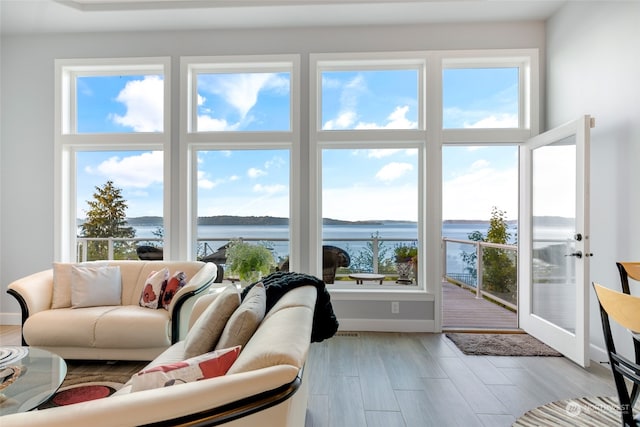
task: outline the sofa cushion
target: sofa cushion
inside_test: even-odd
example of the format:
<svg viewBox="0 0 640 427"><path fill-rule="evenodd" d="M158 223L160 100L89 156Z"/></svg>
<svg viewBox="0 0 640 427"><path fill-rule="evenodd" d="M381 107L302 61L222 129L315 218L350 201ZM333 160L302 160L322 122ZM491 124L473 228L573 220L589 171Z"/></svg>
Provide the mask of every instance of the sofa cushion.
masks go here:
<svg viewBox="0 0 640 427"><path fill-rule="evenodd" d="M71 266L71 306L74 308L100 306L120 305L121 301L122 284L120 270L119 266Z"/></svg>
<svg viewBox="0 0 640 427"><path fill-rule="evenodd" d="M235 285L230 285L223 289L221 294L215 298L194 324L188 333L185 339L185 357L190 358L210 351L214 349L221 335L228 320L240 304L240 295L238 290Z"/></svg>
<svg viewBox="0 0 640 427"><path fill-rule="evenodd" d="M181 288L185 286L187 282L186 275L183 271L176 271L169 279L162 294L161 301L160 300L161 307L168 310L172 300L175 295Z"/></svg>
<svg viewBox="0 0 640 427"><path fill-rule="evenodd" d="M151 272L146 279L139 301L139 306L154 309L159 308L163 292L167 284L169 277L169 271L166 267L160 270Z"/></svg>
<svg viewBox="0 0 640 427"><path fill-rule="evenodd" d="M96 319L94 329L94 347L103 348L159 348L171 346L170 327L171 320L169 313L164 310L153 310L135 305L117 306Z"/></svg>
<svg viewBox="0 0 640 427"><path fill-rule="evenodd" d="M102 306L78 309L66 308L38 312L28 317L23 327L23 334L27 344L48 347L48 346L89 347L94 347L96 320L111 311L118 309L118 306Z"/></svg>
<svg viewBox="0 0 640 427"><path fill-rule="evenodd" d="M252 287L240 305L234 312L228 321L215 348L220 349L232 347L240 345L244 347L260 324L265 315L266 305L266 294L264 286L261 282Z"/></svg>
<svg viewBox="0 0 640 427"><path fill-rule="evenodd" d="M306 358L310 341L313 318L313 312L318 292L314 286L303 286L291 290L281 298L282 304L272 308L267 314L256 331L243 349L237 360L227 374L240 373L277 365L289 365L301 368Z"/></svg>
<svg viewBox="0 0 640 427"><path fill-rule="evenodd" d="M131 391L133 392L169 386L216 377L226 374L230 367L236 359L241 347L237 346L236 347L217 350L179 362L170 363L146 369L134 375L131 380Z"/></svg>

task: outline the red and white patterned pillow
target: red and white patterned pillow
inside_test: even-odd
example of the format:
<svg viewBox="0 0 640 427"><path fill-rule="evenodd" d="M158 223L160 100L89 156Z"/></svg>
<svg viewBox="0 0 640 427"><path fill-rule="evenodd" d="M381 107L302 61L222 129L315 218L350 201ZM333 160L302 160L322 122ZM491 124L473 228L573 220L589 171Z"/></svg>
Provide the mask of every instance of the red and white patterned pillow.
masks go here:
<svg viewBox="0 0 640 427"><path fill-rule="evenodd" d="M161 307L161 302L162 294L166 286L169 279L169 271L166 267L161 270L156 272L156 271L151 272L147 278L140 298L139 304L140 306L149 308L156 309Z"/></svg>
<svg viewBox="0 0 640 427"><path fill-rule="evenodd" d="M176 271L169 279L162 293L160 302L160 306L167 310L172 300L175 295L181 288L185 286L187 281L185 272L180 271Z"/></svg>
<svg viewBox="0 0 640 427"><path fill-rule="evenodd" d="M132 377L132 392L176 385L215 377L225 375L240 353L240 346L230 348L217 350L210 352L179 362L153 367L139 372Z"/></svg>

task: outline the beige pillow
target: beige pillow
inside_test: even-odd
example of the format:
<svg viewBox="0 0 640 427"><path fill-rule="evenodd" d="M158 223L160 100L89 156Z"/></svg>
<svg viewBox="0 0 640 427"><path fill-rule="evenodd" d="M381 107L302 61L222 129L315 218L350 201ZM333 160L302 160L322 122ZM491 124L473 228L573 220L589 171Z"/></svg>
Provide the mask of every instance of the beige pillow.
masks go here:
<svg viewBox="0 0 640 427"><path fill-rule="evenodd" d="M72 308L99 306L120 305L121 301L122 285L120 267L116 266L88 267L78 266L71 266L71 304Z"/></svg>
<svg viewBox="0 0 640 427"><path fill-rule="evenodd" d="M92 262L76 263L54 262L53 265L53 291L51 308L54 309L71 307L71 268L74 266L105 266L109 263L102 261L90 261Z"/></svg>
<svg viewBox="0 0 640 427"><path fill-rule="evenodd" d="M254 333L265 316L266 306L266 294L264 286L262 282L254 285L249 291L242 302L229 319L215 348L220 349L237 346L244 347Z"/></svg>
<svg viewBox="0 0 640 427"><path fill-rule="evenodd" d="M52 309L66 308L71 307L71 263L53 262L53 284Z"/></svg>
<svg viewBox="0 0 640 427"><path fill-rule="evenodd" d="M228 320L240 304L240 295L238 290L235 285L229 285L224 290L206 309L194 324L187 334L185 339L184 356L190 358L212 351L215 347L221 335Z"/></svg>

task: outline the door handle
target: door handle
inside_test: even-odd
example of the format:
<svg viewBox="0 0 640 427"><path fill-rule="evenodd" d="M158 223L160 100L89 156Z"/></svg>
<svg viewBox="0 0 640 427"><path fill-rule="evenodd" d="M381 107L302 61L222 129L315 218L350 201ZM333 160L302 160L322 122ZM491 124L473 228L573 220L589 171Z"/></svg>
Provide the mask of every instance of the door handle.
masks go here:
<svg viewBox="0 0 640 427"><path fill-rule="evenodd" d="M567 256L574 256L578 258L582 258L583 255L581 251L577 251L575 252L570 254L564 255ZM590 253L589 255L591 255Z"/></svg>

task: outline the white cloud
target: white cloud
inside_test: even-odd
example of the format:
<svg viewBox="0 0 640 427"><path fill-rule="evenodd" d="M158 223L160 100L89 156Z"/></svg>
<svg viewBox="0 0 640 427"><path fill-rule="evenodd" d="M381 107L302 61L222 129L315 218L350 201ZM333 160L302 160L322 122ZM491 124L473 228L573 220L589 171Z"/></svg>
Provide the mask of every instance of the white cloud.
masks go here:
<svg viewBox="0 0 640 427"><path fill-rule="evenodd" d="M464 128L483 128L487 129L494 128L518 128L518 119L517 115L513 114L493 114L482 118L472 123L464 122Z"/></svg>
<svg viewBox="0 0 640 427"><path fill-rule="evenodd" d="M113 114L109 117L117 124L131 128L137 132L161 132L163 128L164 84L162 79L157 76L145 76L144 80L139 80L129 81L115 99L126 106L126 112L124 116Z"/></svg>
<svg viewBox="0 0 640 427"><path fill-rule="evenodd" d="M265 169L275 168L279 168L285 166L286 162L283 158L279 157L273 157L272 159L265 162L264 165Z"/></svg>
<svg viewBox="0 0 640 427"><path fill-rule="evenodd" d="M491 165L490 164L487 160L483 159L480 159L475 161L471 164L470 170L478 170L487 168Z"/></svg>
<svg viewBox="0 0 640 427"><path fill-rule="evenodd" d="M101 175L111 180L118 186L126 188L146 188L154 184L163 184L163 153L160 151L152 151L133 156L122 157L114 156L100 163L95 169L90 167L86 168L86 172L93 175Z"/></svg>
<svg viewBox="0 0 640 427"><path fill-rule="evenodd" d="M209 131L228 131L237 130L241 124L238 123L230 124L224 119L217 119L210 116L204 115L198 115L197 123L198 131L204 132Z"/></svg>
<svg viewBox="0 0 640 427"><path fill-rule="evenodd" d="M401 149L369 149L371 150L367 150L367 156L368 158L372 158L381 159L382 158L391 156L401 151Z"/></svg>
<svg viewBox="0 0 640 427"><path fill-rule="evenodd" d="M516 219L518 210L518 173L517 166L503 170L493 169L489 163L483 160L479 160L465 173L459 175L452 179L443 181L443 219L489 219L492 207L496 206L500 210L506 211L508 219Z"/></svg>
<svg viewBox="0 0 640 427"><path fill-rule="evenodd" d="M197 178L198 188L209 190L213 188L218 184L208 179L207 174L203 171L199 170L197 173Z"/></svg>
<svg viewBox="0 0 640 427"><path fill-rule="evenodd" d="M235 108L243 119L247 116L248 112L254 107L257 101L259 93L263 90L268 89L284 92L288 91L289 87L289 81L275 74L269 73L246 73L242 74L236 74L216 75L212 81L208 81L204 77L199 83L199 88L206 91L220 96L229 104Z"/></svg>
<svg viewBox="0 0 640 427"><path fill-rule="evenodd" d="M269 195L283 192L287 190L287 186L279 184L269 185L268 185L257 184L253 186L253 192L260 193L268 194Z"/></svg>
<svg viewBox="0 0 640 427"><path fill-rule="evenodd" d="M322 126L323 130L334 130L347 129L351 128L356 118L355 112L351 111L343 111L334 119L329 120Z"/></svg>
<svg viewBox="0 0 640 427"><path fill-rule="evenodd" d="M418 192L415 186L351 186L343 188L323 189L323 204L322 213L323 217L336 218L347 220L373 220L388 219L412 221L417 221L417 206Z"/></svg>
<svg viewBox="0 0 640 427"><path fill-rule="evenodd" d="M335 119L331 119L324 123L323 128L325 130L354 129L362 130L383 129L417 129L417 122L411 121L405 117L409 111L409 106L397 106L392 113L387 116L385 123L365 122L360 121L355 124L358 114L353 110L343 110Z"/></svg>
<svg viewBox="0 0 640 427"><path fill-rule="evenodd" d="M393 162L386 165L379 170L376 175L376 179L385 182L390 182L395 180L401 177L412 170L413 170L413 166L408 163Z"/></svg>
<svg viewBox="0 0 640 427"><path fill-rule="evenodd" d="M387 116L387 121L385 124L369 123L358 123L356 129L417 129L417 122L410 121L405 117L409 110L409 106L397 106L392 113Z"/></svg>
<svg viewBox="0 0 640 427"><path fill-rule="evenodd" d="M263 176L267 174L266 172L260 169L256 168L249 168L247 172L247 175L251 178L257 178Z"/></svg>

